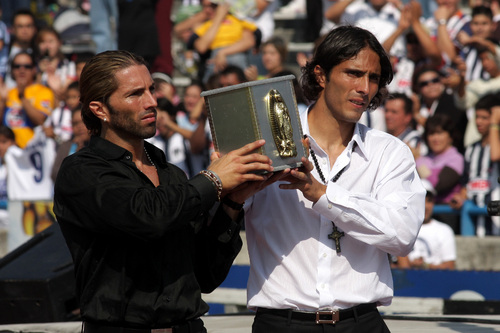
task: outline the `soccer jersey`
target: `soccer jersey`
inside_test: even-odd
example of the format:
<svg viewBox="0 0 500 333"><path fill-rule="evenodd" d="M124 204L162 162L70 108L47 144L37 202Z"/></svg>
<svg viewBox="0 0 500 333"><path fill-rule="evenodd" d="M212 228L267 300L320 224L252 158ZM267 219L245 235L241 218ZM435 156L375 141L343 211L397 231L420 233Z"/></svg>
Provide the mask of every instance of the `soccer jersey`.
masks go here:
<svg viewBox="0 0 500 333"><path fill-rule="evenodd" d="M24 148L28 142L33 137L34 133L33 129L34 125L30 120L26 112L22 107L22 105L18 95L19 93L17 87L12 89L8 93L3 120L3 124L11 128L15 134L16 143L20 148ZM36 109L48 116L50 115L52 110L54 107L54 94L50 89L40 84L32 84L25 89L24 95Z"/></svg>
<svg viewBox="0 0 500 333"><path fill-rule="evenodd" d="M10 146L5 155L5 161L8 170L7 183L7 191L9 200L51 200L53 193L53 183L51 177L51 172L55 156L55 144L54 140L46 137L41 126L35 128L33 139L22 149L16 146Z"/></svg>

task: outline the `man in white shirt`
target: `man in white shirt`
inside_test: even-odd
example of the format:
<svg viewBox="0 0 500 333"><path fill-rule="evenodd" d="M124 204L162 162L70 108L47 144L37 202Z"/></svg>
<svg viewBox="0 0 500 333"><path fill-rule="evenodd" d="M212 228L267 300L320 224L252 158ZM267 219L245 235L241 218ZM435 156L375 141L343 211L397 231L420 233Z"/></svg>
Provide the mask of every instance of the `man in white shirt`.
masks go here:
<svg viewBox="0 0 500 333"><path fill-rule="evenodd" d="M455 269L456 253L455 235L452 228L448 225L432 218L432 214L434 206L434 200L436 193L430 182L424 179L422 182L427 191L425 205L425 218L417 239L413 249L408 256L410 266L415 268L438 269Z"/></svg>
<svg viewBox="0 0 500 333"><path fill-rule="evenodd" d="M342 26L331 31L317 49L314 57L303 69L302 85L308 99L316 101L301 117L303 131L308 138L303 142L311 147L309 159L303 158L303 168L290 170L282 180L257 193L246 202L246 228L251 267L248 285L248 307L257 311L252 332L285 332L298 333L325 332L329 329L338 332L390 332L376 309L380 305L389 305L393 296L393 286L388 254L406 256L412 249L424 216L424 203L425 191L417 174L411 150L402 141L385 133L357 123L365 109L376 109L382 102L386 92L386 85L393 79L389 58L373 34L363 29L350 26Z"/></svg>

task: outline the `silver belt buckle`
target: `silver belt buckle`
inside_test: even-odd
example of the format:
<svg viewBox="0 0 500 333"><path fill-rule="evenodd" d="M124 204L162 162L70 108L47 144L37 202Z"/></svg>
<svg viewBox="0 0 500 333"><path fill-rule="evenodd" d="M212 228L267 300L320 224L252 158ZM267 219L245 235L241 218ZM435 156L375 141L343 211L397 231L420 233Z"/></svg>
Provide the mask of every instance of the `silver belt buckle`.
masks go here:
<svg viewBox="0 0 500 333"><path fill-rule="evenodd" d="M339 321L339 311L335 310L319 310L317 311L316 312L316 324L334 324ZM328 319L321 319L321 316L327 316L327 315L332 317Z"/></svg>
<svg viewBox="0 0 500 333"><path fill-rule="evenodd" d="M165 328L161 329L151 329L151 333L173 333L173 329L171 328Z"/></svg>

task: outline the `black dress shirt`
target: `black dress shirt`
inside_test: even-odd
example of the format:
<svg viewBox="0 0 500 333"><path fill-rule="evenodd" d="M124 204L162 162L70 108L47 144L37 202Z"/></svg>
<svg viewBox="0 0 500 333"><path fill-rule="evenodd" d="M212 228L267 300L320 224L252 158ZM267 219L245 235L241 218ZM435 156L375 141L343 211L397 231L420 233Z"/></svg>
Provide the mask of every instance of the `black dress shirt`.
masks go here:
<svg viewBox="0 0 500 333"><path fill-rule="evenodd" d="M134 165L130 152L99 137L92 137L89 146L66 158L59 171L55 185L54 211L74 261L78 296L83 320L101 324L131 327L169 327L201 316L208 310L208 306L201 298L201 292L208 293L215 289L225 278L235 257L241 248L240 223L232 221L220 207L208 224L209 212L216 200L215 186L202 174L187 180L183 171L168 163L160 150L145 142L146 148L157 169L160 182L158 188Z"/></svg>

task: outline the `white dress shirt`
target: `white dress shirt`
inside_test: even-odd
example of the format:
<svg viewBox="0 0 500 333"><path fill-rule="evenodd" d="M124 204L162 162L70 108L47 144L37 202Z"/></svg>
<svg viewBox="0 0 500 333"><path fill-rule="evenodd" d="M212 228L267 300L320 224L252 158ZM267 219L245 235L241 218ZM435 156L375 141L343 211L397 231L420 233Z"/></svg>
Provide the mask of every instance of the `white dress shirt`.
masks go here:
<svg viewBox="0 0 500 333"><path fill-rule="evenodd" d="M387 253L404 257L411 251L424 217L425 191L417 174L414 159L410 150L402 141L386 133L357 124L351 141L330 170L328 156L310 137L310 141L323 173L329 180L326 193L314 205L297 190L281 190L276 183L259 192L245 203L246 232L251 266L247 292L249 308L263 307L270 308L289 308L297 310L310 311L325 308L347 308L358 304L376 302L380 305L390 305L393 294L393 282ZM345 235L340 239L341 253L337 255L334 241L327 236L332 233L332 220ZM309 134L306 111L301 116L303 132ZM335 183L330 180L345 166L345 171ZM317 171L313 170L312 175L321 182Z"/></svg>
<svg viewBox="0 0 500 333"><path fill-rule="evenodd" d="M453 229L449 225L431 218L431 221L422 225L413 249L408 256L411 261L419 258L423 258L424 262L428 264L438 265L444 262L456 260L456 250L455 237Z"/></svg>

